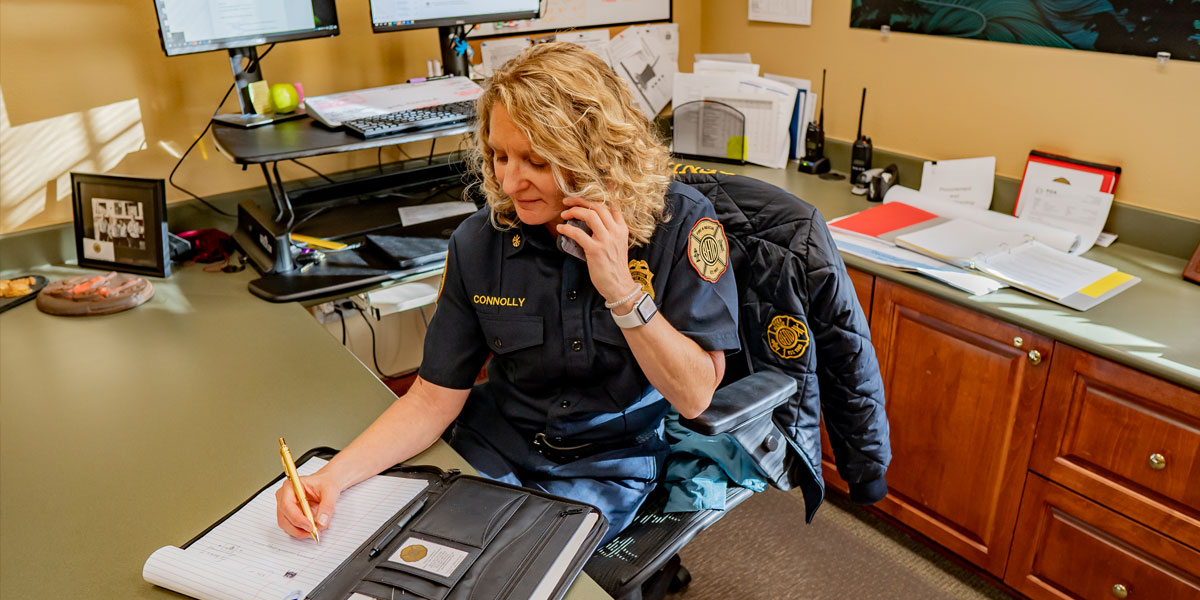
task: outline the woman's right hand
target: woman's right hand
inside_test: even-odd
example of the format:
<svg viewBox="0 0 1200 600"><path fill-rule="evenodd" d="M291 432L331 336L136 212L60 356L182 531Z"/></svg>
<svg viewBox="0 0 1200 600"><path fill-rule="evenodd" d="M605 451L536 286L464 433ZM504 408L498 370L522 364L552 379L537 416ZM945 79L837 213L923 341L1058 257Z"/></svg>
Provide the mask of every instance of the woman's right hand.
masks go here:
<svg viewBox="0 0 1200 600"><path fill-rule="evenodd" d="M336 502L342 490L324 469L310 476L301 477L300 481L305 491L309 505L319 530L327 529L331 520ZM278 524L283 531L295 538L310 538L311 525L301 509L292 483L285 477L276 493Z"/></svg>

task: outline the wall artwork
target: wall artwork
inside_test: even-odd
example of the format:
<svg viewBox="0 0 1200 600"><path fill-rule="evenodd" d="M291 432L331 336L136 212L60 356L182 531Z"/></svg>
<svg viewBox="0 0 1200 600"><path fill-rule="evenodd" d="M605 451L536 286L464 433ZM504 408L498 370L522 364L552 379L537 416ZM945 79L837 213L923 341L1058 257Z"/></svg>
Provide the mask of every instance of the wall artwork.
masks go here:
<svg viewBox="0 0 1200 600"><path fill-rule="evenodd" d="M894 31L1148 56L1155 56L1160 52L1169 52L1172 59L1200 61L1200 0L854 0L851 13L851 27L877 29L886 25Z"/></svg>

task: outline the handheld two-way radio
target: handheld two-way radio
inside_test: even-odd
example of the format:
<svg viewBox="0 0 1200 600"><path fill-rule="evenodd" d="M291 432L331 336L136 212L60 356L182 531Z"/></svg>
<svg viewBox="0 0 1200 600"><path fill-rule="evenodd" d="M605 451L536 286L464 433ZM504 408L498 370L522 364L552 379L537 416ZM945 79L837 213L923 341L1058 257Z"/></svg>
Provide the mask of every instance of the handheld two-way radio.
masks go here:
<svg viewBox="0 0 1200 600"><path fill-rule="evenodd" d="M873 149L871 139L862 134L862 123L865 104L866 89L864 86L861 103L857 137L852 149L851 175L850 180L852 184L856 186L860 185L860 176L872 166L872 159Z"/></svg>
<svg viewBox="0 0 1200 600"><path fill-rule="evenodd" d="M809 122L806 129L805 140L805 153L799 164L798 170L803 173L814 174L821 174L830 171L831 166L829 159L824 156L824 120L825 82L826 72L823 68L822 81L820 114L818 122Z"/></svg>

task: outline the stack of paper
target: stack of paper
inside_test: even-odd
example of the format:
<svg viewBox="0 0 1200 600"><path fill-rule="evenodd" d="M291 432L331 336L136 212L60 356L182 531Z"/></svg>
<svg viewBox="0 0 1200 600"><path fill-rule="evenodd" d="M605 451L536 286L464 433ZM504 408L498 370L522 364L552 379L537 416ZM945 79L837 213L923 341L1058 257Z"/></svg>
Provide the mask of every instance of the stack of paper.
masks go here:
<svg viewBox="0 0 1200 600"><path fill-rule="evenodd" d="M798 139L793 133L803 130L806 125L808 90L799 88L807 81L779 77L771 78L757 76L759 65L747 62L723 60L702 59L695 62L692 73L678 73L675 77L672 99L675 108L689 102L707 100L720 102L739 110L745 119L744 143L746 161L774 168L783 168L795 151ZM804 147L800 139L799 148Z"/></svg>

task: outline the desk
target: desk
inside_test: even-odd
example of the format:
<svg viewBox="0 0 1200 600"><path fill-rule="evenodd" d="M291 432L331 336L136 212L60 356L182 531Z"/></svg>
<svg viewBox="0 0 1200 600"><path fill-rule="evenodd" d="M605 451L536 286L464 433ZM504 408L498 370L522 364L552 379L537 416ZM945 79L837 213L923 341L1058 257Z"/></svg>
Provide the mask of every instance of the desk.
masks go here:
<svg viewBox="0 0 1200 600"><path fill-rule="evenodd" d="M265 303L245 293L251 273L208 273L190 265L166 280L155 280L156 296L145 305L125 313L95 318L52 317L39 312L32 301L0 315L0 574L0 597L7 599L70 596L85 598L180 598L141 580L141 567L158 546L186 542L279 473L277 437L285 436L298 454L314 446L344 447L390 403L395 396L298 305ZM412 461L471 471L468 465L441 441ZM566 597L575 600L608 598L594 582L582 575ZM41 267L30 270L55 280L87 271L71 267Z"/></svg>

